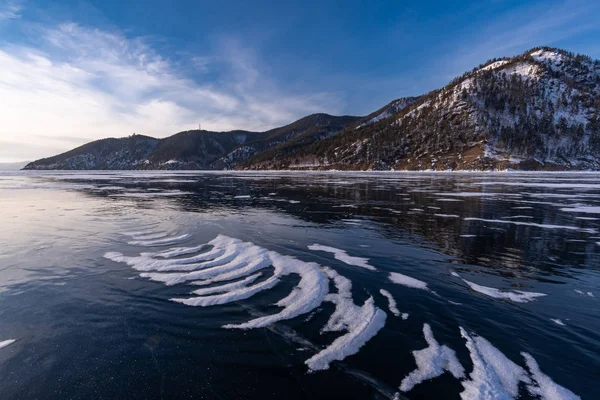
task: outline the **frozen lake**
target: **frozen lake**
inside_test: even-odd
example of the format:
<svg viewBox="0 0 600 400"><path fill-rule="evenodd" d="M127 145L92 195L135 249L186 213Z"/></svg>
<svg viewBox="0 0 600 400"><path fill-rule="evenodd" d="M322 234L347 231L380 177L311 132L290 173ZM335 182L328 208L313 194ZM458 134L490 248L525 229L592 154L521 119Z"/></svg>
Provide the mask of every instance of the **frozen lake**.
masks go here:
<svg viewBox="0 0 600 400"><path fill-rule="evenodd" d="M74 398L193 399L424 399L507 399L597 399L600 391L600 173L298 173L152 172L0 172L0 388L3 398L36 399Z"/></svg>

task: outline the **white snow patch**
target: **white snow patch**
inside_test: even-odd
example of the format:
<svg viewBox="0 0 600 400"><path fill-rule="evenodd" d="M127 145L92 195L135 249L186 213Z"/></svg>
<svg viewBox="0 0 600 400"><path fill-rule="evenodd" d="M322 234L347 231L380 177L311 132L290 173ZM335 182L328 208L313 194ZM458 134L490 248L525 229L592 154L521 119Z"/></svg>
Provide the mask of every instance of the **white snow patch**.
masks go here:
<svg viewBox="0 0 600 400"><path fill-rule="evenodd" d="M566 325L559 319L556 319L550 318L551 321L559 325L564 326Z"/></svg>
<svg viewBox="0 0 600 400"><path fill-rule="evenodd" d="M534 358L529 354L525 352L521 352L526 361L527 366L531 372L533 380L528 386L528 390L532 395L541 397L544 400L580 400L580 397L569 390L557 384L540 370L539 366Z"/></svg>
<svg viewBox="0 0 600 400"><path fill-rule="evenodd" d="M398 284L409 287L414 288L425 290L429 290L426 283L417 279L410 277L400 273L394 272L390 272L389 277L390 280L395 283Z"/></svg>
<svg viewBox="0 0 600 400"><path fill-rule="evenodd" d="M345 335L339 337L328 346L305 362L312 371L328 369L331 361L344 359L350 355L356 354L363 345L374 336L385 325L386 313L376 307L372 297L366 300L362 307L354 304L351 294L351 281L329 268L324 268L325 272L330 279L334 280L338 293L328 295L326 300L335 304L336 308L325 327L322 331L348 331Z"/></svg>
<svg viewBox="0 0 600 400"><path fill-rule="evenodd" d="M434 214L434 216L442 218L459 218L459 215L451 214Z"/></svg>
<svg viewBox="0 0 600 400"><path fill-rule="evenodd" d="M508 63L508 60L501 60L494 62L480 69L479 71L492 70L497 68Z"/></svg>
<svg viewBox="0 0 600 400"><path fill-rule="evenodd" d="M460 326L460 331L463 338L467 341L466 346L470 353L470 357L474 365L473 370L470 375L470 380L461 382L465 389L461 394L462 400L497 399L508 400L518 397L518 385L520 381L527 383L531 382L524 369L510 360L501 352L485 339L479 336L472 337Z"/></svg>
<svg viewBox="0 0 600 400"><path fill-rule="evenodd" d="M0 341L0 349L1 349L8 346L12 344L17 340L14 339L10 339L8 340Z"/></svg>
<svg viewBox="0 0 600 400"><path fill-rule="evenodd" d="M398 310L396 301L395 300L389 291L382 289L380 289L380 293L388 299L388 307L391 313L392 312L397 317L401 315L400 311Z"/></svg>
<svg viewBox="0 0 600 400"><path fill-rule="evenodd" d="M318 244L308 245L308 249L315 251L321 251L330 253L334 254L334 258L347 264L364 268L371 270L376 270L376 268L367 263L369 259L365 258L352 256L348 255L346 251L332 247L322 245Z"/></svg>
<svg viewBox="0 0 600 400"><path fill-rule="evenodd" d="M524 303L528 302L533 301L538 297L546 296L548 294L541 293L521 291L520 290L503 292L495 288L493 288L476 284L467 280L463 279L463 281L469 285L471 289L475 291L494 298L510 300L514 302Z"/></svg>
<svg viewBox="0 0 600 400"><path fill-rule="evenodd" d="M408 392L415 386L423 382L437 377L448 371L457 379L463 378L465 375L464 369L458 360L455 351L444 345L440 345L434 338L430 325L425 323L423 327L423 334L428 345L425 349L412 351L417 365L417 369L413 371L403 379L400 386L400 390L404 392Z"/></svg>

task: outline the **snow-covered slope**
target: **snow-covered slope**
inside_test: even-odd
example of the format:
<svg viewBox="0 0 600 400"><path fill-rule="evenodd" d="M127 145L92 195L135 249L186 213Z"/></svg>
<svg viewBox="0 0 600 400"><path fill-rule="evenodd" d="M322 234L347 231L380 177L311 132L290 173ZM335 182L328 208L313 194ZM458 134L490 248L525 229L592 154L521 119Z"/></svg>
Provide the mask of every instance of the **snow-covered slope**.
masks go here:
<svg viewBox="0 0 600 400"><path fill-rule="evenodd" d="M389 117L395 114L401 110L416 102L420 97L404 97L393 101L388 104L380 109L369 115L364 118L365 121L360 124L356 129L366 126L370 125L377 122Z"/></svg>
<svg viewBox="0 0 600 400"><path fill-rule="evenodd" d="M279 168L295 168L307 164L324 168L355 169L503 169L508 168L531 169L600 169L600 62L585 56L575 55L557 48L536 48L516 57L492 60L455 79L443 88L429 93L391 115L375 116L368 123L296 152L293 159L280 160Z"/></svg>

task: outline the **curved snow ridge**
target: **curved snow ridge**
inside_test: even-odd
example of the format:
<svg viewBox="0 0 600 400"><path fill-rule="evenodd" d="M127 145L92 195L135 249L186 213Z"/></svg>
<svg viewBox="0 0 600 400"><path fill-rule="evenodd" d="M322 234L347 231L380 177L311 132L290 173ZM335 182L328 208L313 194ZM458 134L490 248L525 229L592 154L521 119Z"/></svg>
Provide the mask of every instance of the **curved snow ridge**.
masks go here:
<svg viewBox="0 0 600 400"><path fill-rule="evenodd" d="M340 275L335 271L329 268L323 268L328 277L334 281L338 293L328 295L326 300L335 304L336 308L322 331L346 331L347 333L335 339L332 343L305 362L312 371L328 369L331 362L337 360L342 360L349 356L357 353L363 345L378 333L384 327L387 314L375 306L373 298L369 297L361 307L353 303L351 291L352 284L350 280Z"/></svg>
<svg viewBox="0 0 600 400"><path fill-rule="evenodd" d="M145 233L132 235L134 240L146 240L159 239L167 237L170 234L166 232L147 232L149 233Z"/></svg>
<svg viewBox="0 0 600 400"><path fill-rule="evenodd" d="M187 240L192 236L189 234L182 234L184 235L176 236L164 237L159 239L141 240L134 240L127 243L132 245L152 247L153 246L163 246L170 245L182 242Z"/></svg>
<svg viewBox="0 0 600 400"><path fill-rule="evenodd" d="M328 292L329 284L327 277L318 264L306 262L302 261L290 256L285 256L269 250L268 255L272 265L275 269L275 276L283 276L295 274L300 276L300 281L292 293L287 297L277 303L278 307L283 305L284 309L277 313L257 318L242 324L231 324L223 326L227 328L250 329L255 328L264 327L279 321L284 320L291 319L303 314L309 313L321 304Z"/></svg>
<svg viewBox="0 0 600 400"><path fill-rule="evenodd" d="M368 264L369 259L365 258L352 256L348 255L346 251L332 247L322 245L318 244L308 245L308 249L315 251L321 251L330 253L334 254L334 258L345 263L349 265L356 266L364 268L371 270L376 270L376 268Z"/></svg>
<svg viewBox="0 0 600 400"><path fill-rule="evenodd" d="M218 293L229 292L229 291L242 288L253 282L261 276L263 272L258 272L243 279L232 283L215 286L194 290L192 293L196 295L204 296L209 294ZM194 281L190 284L205 285L204 281Z"/></svg>
<svg viewBox="0 0 600 400"><path fill-rule="evenodd" d="M128 257L116 252L107 252L104 257L117 262L124 262L139 271L191 271L202 267L209 266L207 262L199 262L202 261L209 261L213 262L218 259L220 261L225 260L229 261L231 254L227 254L223 249L211 249L213 250L190 257L177 259L158 259L154 258L161 256L156 253L143 253L139 256L135 257Z"/></svg>
<svg viewBox="0 0 600 400"><path fill-rule="evenodd" d="M539 297L548 296L545 293L529 292L519 290L515 291L507 291L505 292L498 289L480 285L472 282L465 279L461 279L473 290L493 298L504 299L510 300L514 302L525 303L530 302L535 300Z"/></svg>
<svg viewBox="0 0 600 400"><path fill-rule="evenodd" d="M195 297L170 299L176 302L192 306L209 306L228 303L249 298L260 292L274 287L285 276L293 274L300 276L300 282L289 295L275 304L284 308L280 312L257 318L241 324L227 324L225 328L249 329L267 326L279 321L292 318L310 312L321 304L329 290L329 280L318 263L306 262L265 249L250 243L218 234L216 238L207 243L191 247L181 247L163 251L143 253L136 257L128 257L116 252L105 253L105 257L114 261L127 263L135 269L143 272L140 276L171 285L188 282L197 286L205 286L224 281L230 282L217 286L211 286L193 291ZM262 274L261 270L273 266L273 275L262 282L254 283ZM182 255L196 254L185 258L173 258ZM164 271L178 271L168 273Z"/></svg>
<svg viewBox="0 0 600 400"><path fill-rule="evenodd" d="M457 379L463 378L465 375L464 369L458 360L455 351L444 345L440 345L434 338L433 333L429 324L425 323L423 327L423 334L428 345L425 349L412 351L417 365L417 369L413 371L403 379L400 386L400 390L404 392L408 392L415 386L423 382L437 377L441 375L446 371L450 372Z"/></svg>
<svg viewBox="0 0 600 400"><path fill-rule="evenodd" d="M0 349L1 349L10 345L17 341L15 340L17 339L10 339L8 340L0 341Z"/></svg>
<svg viewBox="0 0 600 400"><path fill-rule="evenodd" d="M235 290L227 291L221 294L206 296L200 296L188 298L171 298L172 301L177 302L191 306L203 306L203 307L228 303L249 298L261 291L272 288L279 282L279 278L273 275L271 278L251 286L243 286L240 288Z"/></svg>

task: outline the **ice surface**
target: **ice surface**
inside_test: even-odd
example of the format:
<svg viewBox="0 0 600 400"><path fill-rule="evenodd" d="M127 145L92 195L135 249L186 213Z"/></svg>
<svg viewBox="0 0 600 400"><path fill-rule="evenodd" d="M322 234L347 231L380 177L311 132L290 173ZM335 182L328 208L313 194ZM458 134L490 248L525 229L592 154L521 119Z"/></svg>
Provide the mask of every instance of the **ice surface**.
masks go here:
<svg viewBox="0 0 600 400"><path fill-rule="evenodd" d="M500 220L485 219L479 218L470 217L463 220L470 221L478 221L490 223L510 224L524 226L531 226L548 229L561 229L577 231L589 233L597 233L596 229L583 228L572 226L555 225L534 223L518 221Z"/></svg>
<svg viewBox="0 0 600 400"><path fill-rule="evenodd" d="M421 289L425 290L429 290L426 283L417 279L395 272L391 272L389 275L389 279L394 283L413 288Z"/></svg>
<svg viewBox="0 0 600 400"><path fill-rule="evenodd" d="M475 291L486 295L494 298L505 299L510 300L515 302L524 303L528 302L533 301L538 297L546 296L548 294L541 293L521 291L520 290L514 291L508 291L504 292L497 289L476 284L467 280L463 279L463 281L469 285L471 289Z"/></svg>
<svg viewBox="0 0 600 400"><path fill-rule="evenodd" d="M174 190L170 191L164 191L142 192L128 192L122 193L110 194L109 197L141 198L152 197L175 196L179 196L189 194L191 194L191 192L182 191L178 190Z"/></svg>
<svg viewBox="0 0 600 400"><path fill-rule="evenodd" d="M438 196L461 197L481 197L502 196L518 196L514 194L509 194L489 192L443 192L439 193L433 193Z"/></svg>
<svg viewBox="0 0 600 400"><path fill-rule="evenodd" d="M388 299L388 307L390 311L391 312L396 316L400 316L400 311L398 310L396 302L391 293L386 290L382 289L380 289L380 293Z"/></svg>
<svg viewBox="0 0 600 400"><path fill-rule="evenodd" d="M17 340L14 339L10 339L8 340L0 341L0 349L1 349L8 346L12 344Z"/></svg>
<svg viewBox="0 0 600 400"><path fill-rule="evenodd" d="M315 251L322 251L332 253L336 259L345 263L349 265L357 266L371 270L376 270L376 268L368 264L368 259L366 258L352 256L348 255L346 251L332 247L320 245L321 244L314 244L308 246L309 249Z"/></svg>
<svg viewBox="0 0 600 400"><path fill-rule="evenodd" d="M457 379L463 378L465 375L464 369L458 360L455 351L444 345L440 345L434 338L430 325L425 323L423 327L423 334L428 345L425 349L412 351L417 365L417 369L413 371L403 379L400 386L400 390L404 392L408 392L416 385L439 376L448 371Z"/></svg>
<svg viewBox="0 0 600 400"><path fill-rule="evenodd" d="M494 399L503 400L508 400L518 397L518 386L520 381L527 383L531 382L524 369L510 360L501 352L485 339L479 336L472 337L460 326L461 335L467 340L466 346L470 353L470 357L473 363L473 370L470 375L470 379L462 382L464 389L460 396L464 400Z"/></svg>
<svg viewBox="0 0 600 400"><path fill-rule="evenodd" d="M529 354L525 352L521 352L526 361L527 366L531 372L533 380L528 386L528 389L532 395L541 397L544 400L580 400L580 397L569 390L557 384L540 370L539 366L534 358Z"/></svg>
<svg viewBox="0 0 600 400"><path fill-rule="evenodd" d="M349 356L357 353L364 344L374 336L385 325L386 313L376 307L372 297L366 300L362 307L354 304L351 293L351 281L329 268L324 268L325 272L329 278L334 280L338 292L327 296L326 300L334 303L336 308L323 331L339 331L346 330L347 333L339 337L328 346L305 362L312 371L328 369L331 362L335 360L342 360Z"/></svg>
<svg viewBox="0 0 600 400"><path fill-rule="evenodd" d="M409 313L402 313L401 317L402 319L403 320L407 320L409 316Z"/></svg>
<svg viewBox="0 0 600 400"><path fill-rule="evenodd" d="M500 182L475 182L474 185L484 185L488 186L491 185L514 186L535 187L539 187L548 189L552 188L573 189L600 189L600 184L596 183L591 184L581 183L554 183L546 182L542 183L538 182L522 181L504 181Z"/></svg>

